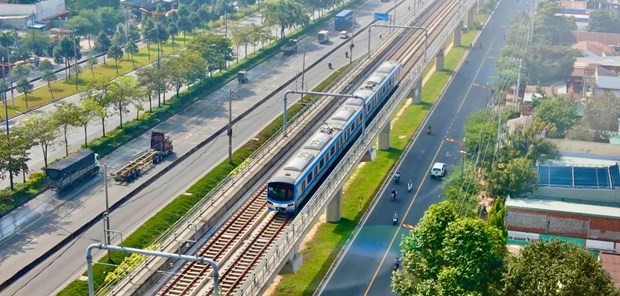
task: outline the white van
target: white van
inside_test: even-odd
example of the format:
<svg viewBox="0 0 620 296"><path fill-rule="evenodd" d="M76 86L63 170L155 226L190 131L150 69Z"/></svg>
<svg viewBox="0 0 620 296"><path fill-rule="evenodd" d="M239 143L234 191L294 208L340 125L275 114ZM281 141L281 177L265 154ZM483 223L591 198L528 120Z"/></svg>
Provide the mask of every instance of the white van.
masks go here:
<svg viewBox="0 0 620 296"><path fill-rule="evenodd" d="M431 170L430 174L431 178L443 178L446 174L447 169L447 165L444 163L439 162L435 162Z"/></svg>
<svg viewBox="0 0 620 296"><path fill-rule="evenodd" d="M329 42L329 38L328 33L330 33L326 30L323 30L318 32L318 42L322 44Z"/></svg>

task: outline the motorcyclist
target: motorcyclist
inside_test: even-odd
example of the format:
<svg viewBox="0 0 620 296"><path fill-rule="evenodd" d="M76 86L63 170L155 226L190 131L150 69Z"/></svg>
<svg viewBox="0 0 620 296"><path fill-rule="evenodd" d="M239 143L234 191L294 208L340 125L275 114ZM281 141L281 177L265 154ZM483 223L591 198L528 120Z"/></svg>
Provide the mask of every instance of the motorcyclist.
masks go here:
<svg viewBox="0 0 620 296"><path fill-rule="evenodd" d="M391 198L393 202L395 200L397 195L397 192L394 187L391 192Z"/></svg>
<svg viewBox="0 0 620 296"><path fill-rule="evenodd" d="M398 222L398 214L396 210L393 215L393 225L396 225Z"/></svg>
<svg viewBox="0 0 620 296"><path fill-rule="evenodd" d="M395 183L398 183L400 179L401 175L399 171L398 170L395 174L394 179L395 179Z"/></svg>
<svg viewBox="0 0 620 296"><path fill-rule="evenodd" d="M348 58L349 58L349 54L348 51L345 51L345 57Z"/></svg>
<svg viewBox="0 0 620 296"><path fill-rule="evenodd" d="M400 265L400 260L397 256L396 258L393 266L393 270L395 271L399 269Z"/></svg>
<svg viewBox="0 0 620 296"><path fill-rule="evenodd" d="M427 134L430 135L431 133L431 126L428 126L427 130Z"/></svg>
<svg viewBox="0 0 620 296"><path fill-rule="evenodd" d="M333 69L331 62L328 63L328 68L331 69Z"/></svg>
<svg viewBox="0 0 620 296"><path fill-rule="evenodd" d="M413 187L413 180L411 179L410 178L407 184L408 192L410 192Z"/></svg>

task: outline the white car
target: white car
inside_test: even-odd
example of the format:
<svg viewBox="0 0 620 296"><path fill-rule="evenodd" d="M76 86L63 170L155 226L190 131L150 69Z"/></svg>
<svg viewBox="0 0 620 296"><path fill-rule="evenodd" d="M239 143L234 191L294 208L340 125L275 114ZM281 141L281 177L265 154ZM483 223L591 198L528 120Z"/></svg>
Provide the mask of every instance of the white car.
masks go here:
<svg viewBox="0 0 620 296"><path fill-rule="evenodd" d="M439 162L435 162L430 172L431 179L432 178L442 178L446 175L447 171L447 165L444 163Z"/></svg>
<svg viewBox="0 0 620 296"><path fill-rule="evenodd" d="M349 37L349 33L346 31L341 31L340 34L340 38L343 39L348 39Z"/></svg>

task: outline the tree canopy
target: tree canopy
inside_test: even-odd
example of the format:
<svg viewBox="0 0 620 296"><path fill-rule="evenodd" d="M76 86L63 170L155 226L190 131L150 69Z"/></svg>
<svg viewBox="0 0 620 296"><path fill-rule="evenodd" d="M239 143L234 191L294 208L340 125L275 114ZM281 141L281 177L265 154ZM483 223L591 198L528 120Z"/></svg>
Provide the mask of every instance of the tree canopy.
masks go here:
<svg viewBox="0 0 620 296"><path fill-rule="evenodd" d="M616 33L620 33L620 12L598 9L590 12L589 17L588 30L594 32Z"/></svg>
<svg viewBox="0 0 620 296"><path fill-rule="evenodd" d="M537 296L541 295L554 296L571 296L576 295L601 296L620 295L614 288L611 278L601 267L596 258L575 244L553 240L548 242L542 241L535 242L526 246L516 255L508 258L504 275L502 294L508 296Z"/></svg>
<svg viewBox="0 0 620 296"><path fill-rule="evenodd" d="M534 121L538 130L545 131L546 135L553 138L562 138L569 129L579 122L574 101L568 98L562 97L556 97L552 98L539 100L535 110Z"/></svg>
<svg viewBox="0 0 620 296"><path fill-rule="evenodd" d="M403 268L395 273L391 283L395 292L404 295L491 295L499 285L503 266L503 259L506 252L505 244L500 231L476 218L458 218L457 211L450 202L441 202L430 207L425 213L420 222L401 243L401 251L403 255Z"/></svg>
<svg viewBox="0 0 620 296"><path fill-rule="evenodd" d="M264 14L265 20L268 24L280 26L280 37L283 38L285 29L294 27L295 26L299 26L306 25L309 21L308 13L302 4L291 0L278 0L276 1L272 1L266 2L264 9Z"/></svg>

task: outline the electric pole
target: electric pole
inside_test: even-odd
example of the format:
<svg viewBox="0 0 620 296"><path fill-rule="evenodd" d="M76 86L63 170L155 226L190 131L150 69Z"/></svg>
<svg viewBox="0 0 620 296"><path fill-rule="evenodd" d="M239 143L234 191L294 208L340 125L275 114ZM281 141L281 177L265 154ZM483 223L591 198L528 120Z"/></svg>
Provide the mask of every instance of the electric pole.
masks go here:
<svg viewBox="0 0 620 296"><path fill-rule="evenodd" d="M228 152L228 159L229 163L232 163L232 138L233 134L232 125L232 90L229 90L228 100L229 104L229 120L227 134L229 139Z"/></svg>

